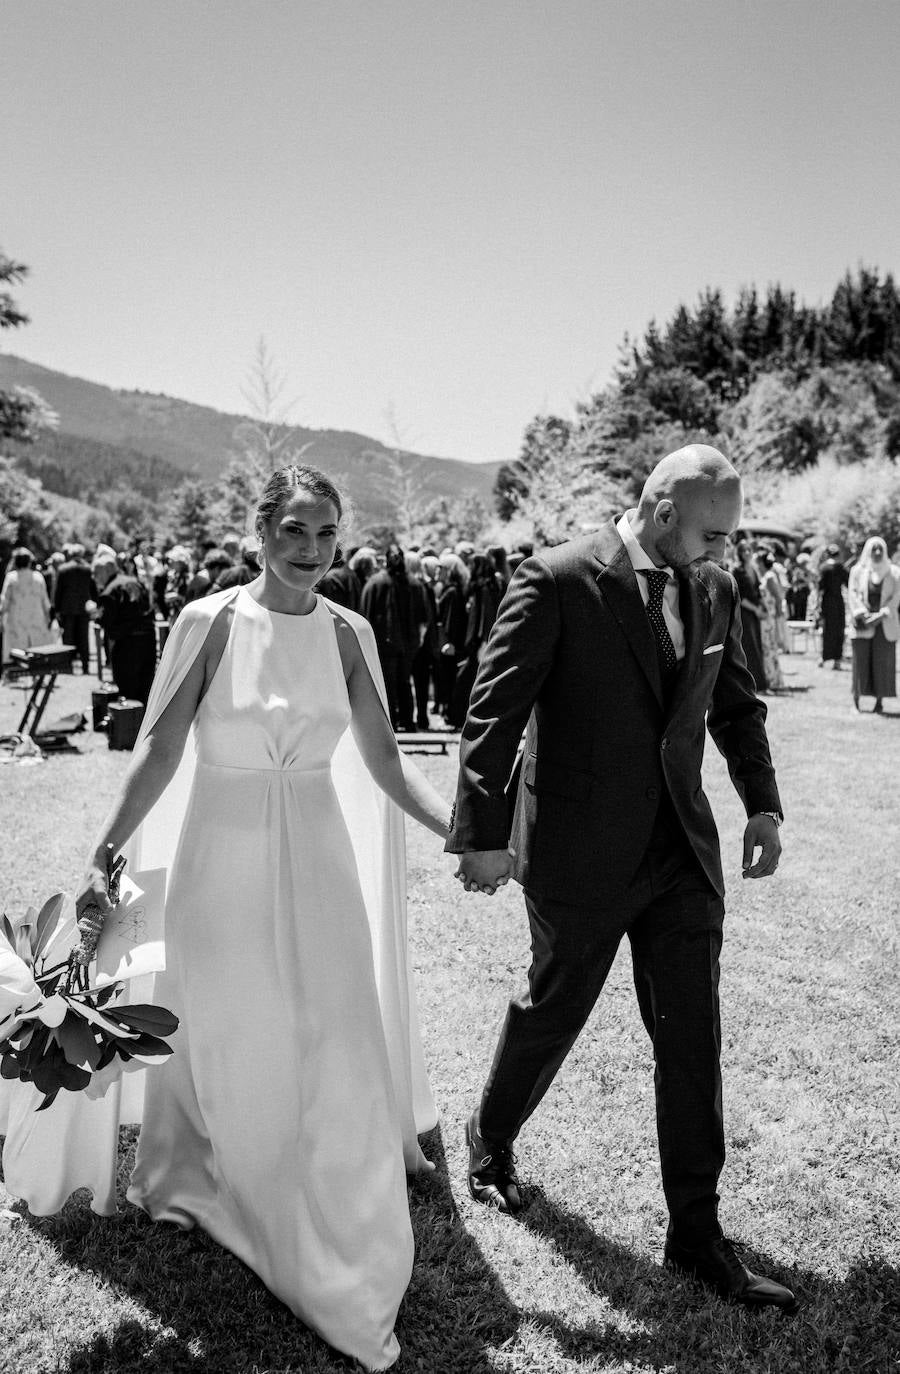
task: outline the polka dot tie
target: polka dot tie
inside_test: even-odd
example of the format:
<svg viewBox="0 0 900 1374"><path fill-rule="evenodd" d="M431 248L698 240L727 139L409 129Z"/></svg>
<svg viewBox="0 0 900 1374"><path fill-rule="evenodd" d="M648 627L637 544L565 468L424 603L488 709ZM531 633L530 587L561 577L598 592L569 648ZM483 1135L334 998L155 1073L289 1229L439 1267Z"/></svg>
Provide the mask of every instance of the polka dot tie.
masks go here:
<svg viewBox="0 0 900 1374"><path fill-rule="evenodd" d="M661 570L641 570L647 579L649 592L647 611L650 622L659 644L665 666L670 671L677 669L677 657L674 645L663 615L663 603L665 587L669 579L669 574Z"/></svg>

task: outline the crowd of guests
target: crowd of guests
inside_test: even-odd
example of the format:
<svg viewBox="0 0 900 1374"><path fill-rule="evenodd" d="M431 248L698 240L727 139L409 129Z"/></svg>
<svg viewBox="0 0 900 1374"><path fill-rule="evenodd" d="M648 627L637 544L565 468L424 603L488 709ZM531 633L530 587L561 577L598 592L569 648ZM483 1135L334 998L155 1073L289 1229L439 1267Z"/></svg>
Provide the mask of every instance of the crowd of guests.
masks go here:
<svg viewBox="0 0 900 1374"><path fill-rule="evenodd" d="M821 643L820 666L840 670L849 633L852 661L852 694L854 709L860 711L860 698L874 698L874 712L882 713L884 698L896 696L896 642L900 633L900 568L889 560L886 541L878 535L869 538L857 558L843 559L838 545L829 543L816 559L804 550L788 553L777 542L756 544L747 537L737 540L733 572L741 598L742 637L745 654L759 692L777 692L785 689L779 654L791 650L789 624L808 626L819 633Z"/></svg>
<svg viewBox="0 0 900 1374"><path fill-rule="evenodd" d="M444 726L457 730L463 724L480 659L514 568L533 551L528 543L509 553L499 545L480 549L463 540L451 548L414 547L404 550L392 543L381 556L371 547L354 548L321 582L318 590L339 604L363 614L372 625L385 678L392 723L398 732L428 731L435 715Z"/></svg>
<svg viewBox="0 0 900 1374"><path fill-rule="evenodd" d="M398 733L462 727L481 656L513 570L534 550L526 541L513 550L461 541L453 547L349 547L318 586L329 599L366 617L372 625L384 674L392 723ZM3 667L11 665L13 652L57 641L73 646L84 673L89 671L92 621L101 629L101 652L117 688L125 698L146 702L165 632L188 602L255 579L260 573L256 538L233 534L196 552L177 544L163 554L140 541L123 553L99 543L89 559L82 544L70 543L38 567L28 548L14 549L0 592ZM732 569L739 590L744 650L759 693L775 693L786 690L780 657L791 649L790 622L803 623L821 634L821 663L840 669L849 632L852 656L852 698L858 711L861 698L874 698L876 713L895 692L900 568L889 559L885 540L873 535L856 559L844 560L833 543L817 554L743 536L736 541Z"/></svg>

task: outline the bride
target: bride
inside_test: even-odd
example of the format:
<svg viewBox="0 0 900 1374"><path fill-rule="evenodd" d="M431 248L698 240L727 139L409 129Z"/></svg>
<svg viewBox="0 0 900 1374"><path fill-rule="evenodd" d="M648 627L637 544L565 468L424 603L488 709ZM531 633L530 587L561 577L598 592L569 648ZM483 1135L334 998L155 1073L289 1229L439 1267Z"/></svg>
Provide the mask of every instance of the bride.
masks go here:
<svg viewBox="0 0 900 1374"><path fill-rule="evenodd" d="M450 809L397 747L387 716L373 635L363 618L316 595L315 586L334 560L342 500L327 476L294 464L272 474L256 512L264 569L258 580L186 606L169 637L127 778L98 837L76 904L108 910L104 856L109 844L139 868L167 864L166 973L157 976L154 998L181 1018L170 1061L147 1074L142 1127L128 1198L158 1220L200 1226L252 1268L276 1295L329 1343L373 1371L388 1368L400 1354L393 1323L411 1273L413 1246L404 1175L427 1167L416 1137L436 1120L425 1072L406 957L402 810L444 839ZM73 1148L65 1189L83 1185Z"/></svg>

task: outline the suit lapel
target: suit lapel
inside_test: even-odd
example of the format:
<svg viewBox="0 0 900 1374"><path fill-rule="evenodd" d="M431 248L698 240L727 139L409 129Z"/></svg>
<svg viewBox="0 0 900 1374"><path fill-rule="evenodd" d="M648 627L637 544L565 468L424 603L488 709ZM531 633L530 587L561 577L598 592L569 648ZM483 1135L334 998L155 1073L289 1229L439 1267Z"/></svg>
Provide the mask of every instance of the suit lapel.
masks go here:
<svg viewBox="0 0 900 1374"><path fill-rule="evenodd" d="M614 525L610 524L601 530L596 557L602 568L596 579L602 595L611 612L625 635L631 649L661 704L663 697L659 666L653 632L642 600L635 573L626 549Z"/></svg>

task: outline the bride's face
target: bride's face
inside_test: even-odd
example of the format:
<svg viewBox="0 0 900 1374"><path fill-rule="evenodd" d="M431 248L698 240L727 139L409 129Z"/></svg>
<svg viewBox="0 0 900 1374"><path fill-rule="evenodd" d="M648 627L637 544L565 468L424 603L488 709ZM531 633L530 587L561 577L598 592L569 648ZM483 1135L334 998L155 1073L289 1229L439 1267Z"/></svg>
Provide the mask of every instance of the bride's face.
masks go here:
<svg viewBox="0 0 900 1374"><path fill-rule="evenodd" d="M299 487L259 532L264 548L266 566L279 581L297 592L310 591L332 565L337 542L339 516L333 503Z"/></svg>

